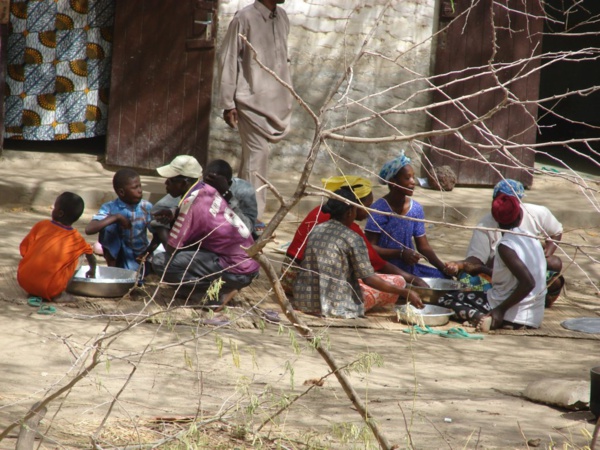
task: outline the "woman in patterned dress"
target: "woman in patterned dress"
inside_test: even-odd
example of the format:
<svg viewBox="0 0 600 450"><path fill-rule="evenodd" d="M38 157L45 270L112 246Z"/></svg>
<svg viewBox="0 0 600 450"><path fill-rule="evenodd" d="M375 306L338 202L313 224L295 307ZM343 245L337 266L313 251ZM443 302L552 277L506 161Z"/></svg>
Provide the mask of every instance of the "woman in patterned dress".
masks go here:
<svg viewBox="0 0 600 450"><path fill-rule="evenodd" d="M377 305L394 304L401 298L420 308L423 306L419 296L413 291L405 289L406 282L400 275L390 275L382 276L375 274L369 259L365 241L349 227L356 219L357 207L336 199L329 199L322 211L331 215L331 219L314 227L309 237L301 267L301 271L294 284L292 304L297 309L307 313L330 317L353 318L363 316L366 311ZM350 202L358 203L356 197L350 188L344 187L334 192Z"/></svg>

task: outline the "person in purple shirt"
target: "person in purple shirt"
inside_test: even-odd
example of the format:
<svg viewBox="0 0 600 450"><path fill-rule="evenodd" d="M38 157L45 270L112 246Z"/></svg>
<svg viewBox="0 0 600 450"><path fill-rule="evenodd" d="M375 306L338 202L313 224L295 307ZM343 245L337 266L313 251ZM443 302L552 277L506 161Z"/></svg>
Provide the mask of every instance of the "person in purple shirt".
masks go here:
<svg viewBox="0 0 600 450"><path fill-rule="evenodd" d="M203 294L215 280L221 279L224 283L220 291L219 300L212 302L214 306L223 306L234 296L237 291L247 286L258 276L259 264L247 255L242 247L250 247L254 242L251 231L229 206L227 200L213 187L199 180L187 192L180 203L178 212L171 229L165 252L154 256L152 263L154 271L163 277L163 281L180 284L179 292L188 295L197 289ZM171 172L169 165L156 169L162 176L169 177Z"/></svg>

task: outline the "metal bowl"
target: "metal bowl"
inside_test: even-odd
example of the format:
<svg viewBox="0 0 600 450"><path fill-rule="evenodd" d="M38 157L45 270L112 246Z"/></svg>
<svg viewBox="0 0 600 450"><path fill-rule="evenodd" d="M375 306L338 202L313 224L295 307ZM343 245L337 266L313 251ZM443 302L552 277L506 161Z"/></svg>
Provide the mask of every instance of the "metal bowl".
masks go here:
<svg viewBox="0 0 600 450"><path fill-rule="evenodd" d="M412 285L408 285L407 288L415 290L420 295L421 299L424 303L430 303L437 304L437 300L443 295L451 291L464 290L469 289L466 284L453 280L448 279L430 278L422 278L430 287L425 288Z"/></svg>
<svg viewBox="0 0 600 450"><path fill-rule="evenodd" d="M411 305L403 305L396 307L396 310L399 318L402 322L413 325L441 326L447 324L454 313L451 309L427 304L423 309L419 309Z"/></svg>
<svg viewBox="0 0 600 450"><path fill-rule="evenodd" d="M90 297L120 297L126 294L137 282L137 272L135 271L113 267L98 266L96 269L96 278L86 278L85 274L89 271L89 266L82 266L76 272L66 288L67 292L76 295Z"/></svg>

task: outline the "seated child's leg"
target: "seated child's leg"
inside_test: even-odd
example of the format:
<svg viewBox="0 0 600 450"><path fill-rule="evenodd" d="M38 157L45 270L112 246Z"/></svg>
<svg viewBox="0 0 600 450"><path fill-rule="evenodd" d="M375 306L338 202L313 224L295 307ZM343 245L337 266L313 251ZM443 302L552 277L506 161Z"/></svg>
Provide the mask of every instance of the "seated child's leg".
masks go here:
<svg viewBox="0 0 600 450"><path fill-rule="evenodd" d="M109 250L103 247L103 255L106 262L107 266L112 267L116 267L117 263L116 259L112 257L112 256Z"/></svg>
<svg viewBox="0 0 600 450"><path fill-rule="evenodd" d="M104 256L108 266L115 267L119 267L131 270L137 270L140 264L136 261L136 257L131 249L123 244L121 237L118 224L114 223L104 228L99 234L99 238L98 240L102 246Z"/></svg>
<svg viewBox="0 0 600 450"><path fill-rule="evenodd" d="M106 227L99 232L98 242L102 245L104 258L106 259L107 265L113 267L117 265L117 258L121 251L122 243L118 226L116 223Z"/></svg>

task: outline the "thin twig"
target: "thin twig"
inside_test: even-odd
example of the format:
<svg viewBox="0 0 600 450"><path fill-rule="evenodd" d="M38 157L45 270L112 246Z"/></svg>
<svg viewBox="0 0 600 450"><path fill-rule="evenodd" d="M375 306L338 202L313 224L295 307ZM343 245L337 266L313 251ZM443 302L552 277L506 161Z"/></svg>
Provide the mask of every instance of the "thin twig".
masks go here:
<svg viewBox="0 0 600 450"><path fill-rule="evenodd" d="M261 265L274 289L276 299L280 307L300 335L308 341L322 357L335 375L347 396L359 413L369 428L370 428L382 449L386 450L390 450L391 446L387 439L361 399L331 353L316 338L312 329L305 325L297 315L288 300L284 292L276 272L270 261L263 254L257 254L254 258Z"/></svg>

